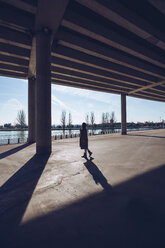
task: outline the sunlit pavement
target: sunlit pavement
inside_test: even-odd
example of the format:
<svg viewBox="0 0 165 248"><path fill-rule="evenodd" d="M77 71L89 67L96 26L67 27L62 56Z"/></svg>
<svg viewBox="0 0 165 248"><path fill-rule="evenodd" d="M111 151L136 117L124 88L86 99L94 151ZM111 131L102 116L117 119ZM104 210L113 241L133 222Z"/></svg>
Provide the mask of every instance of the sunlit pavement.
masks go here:
<svg viewBox="0 0 165 248"><path fill-rule="evenodd" d="M78 138L53 141L53 150L51 156L35 156L35 144L29 145L24 144L0 146L0 186L0 235L2 239L0 247L122 247L165 247L165 240L164 236L165 230L165 158L165 130L154 130L141 132L132 132L125 136L118 134L112 134L89 137L89 147L93 154L91 158L86 159L82 157L83 152L79 147L79 142Z"/></svg>

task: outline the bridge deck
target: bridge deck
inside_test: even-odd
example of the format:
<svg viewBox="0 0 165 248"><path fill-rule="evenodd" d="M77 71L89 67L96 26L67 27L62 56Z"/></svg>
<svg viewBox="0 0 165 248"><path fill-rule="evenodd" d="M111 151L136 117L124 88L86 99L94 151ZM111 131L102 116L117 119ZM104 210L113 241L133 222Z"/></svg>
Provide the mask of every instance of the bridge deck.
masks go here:
<svg viewBox="0 0 165 248"><path fill-rule="evenodd" d="M0 193L0 217L1 221L0 228L1 237L5 238L1 242L8 242L3 247L56 247L62 247L67 245L69 247L165 247L164 229L165 225L165 215L164 211L165 205L164 191L165 185L165 154L164 150L165 144L165 130L153 130L155 131L133 132L126 136L122 136L118 134L89 137L89 147L93 153L91 160L87 160L81 157L82 152L79 148L78 138L58 141L53 141L53 151L50 157L42 156L36 156L34 153L34 145L17 145L1 146L0 176L0 182L1 186Z"/></svg>
<svg viewBox="0 0 165 248"><path fill-rule="evenodd" d="M61 85L116 94L125 94L133 97L164 102L165 84L165 33L164 29L165 15L165 5L164 1L145 0L141 1L136 0L132 1L118 0L105 1L95 0L91 1L83 0L61 0L60 5L58 0L41 1L1 0L0 5L0 76L5 76L24 79L36 78L38 82L36 62L39 55L49 56L49 52L42 48L40 52L35 48L41 43L35 40L41 30L51 31L51 83Z"/></svg>

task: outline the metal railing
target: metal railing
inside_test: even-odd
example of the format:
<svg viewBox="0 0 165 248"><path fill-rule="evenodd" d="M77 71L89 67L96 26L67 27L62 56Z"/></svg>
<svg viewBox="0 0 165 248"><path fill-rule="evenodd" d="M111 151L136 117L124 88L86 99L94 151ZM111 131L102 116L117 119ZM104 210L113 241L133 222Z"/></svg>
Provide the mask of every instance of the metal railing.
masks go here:
<svg viewBox="0 0 165 248"><path fill-rule="evenodd" d="M24 143L28 142L28 138L26 137L21 137L23 138L17 137L19 138L15 137L14 138L12 137L13 138L8 138L0 139L0 145L15 144ZM74 134L60 134L52 136L52 140L58 140L71 138L75 138L80 136L79 132ZM88 131L88 136L110 134L117 133L121 133L121 130L119 129L117 130L103 130L98 133L92 132L93 131L89 132ZM144 130L138 129L127 129L127 132L135 131L139 131L152 130L157 128L148 128L146 129L142 129ZM162 129L164 128L160 128L158 129Z"/></svg>
<svg viewBox="0 0 165 248"><path fill-rule="evenodd" d="M13 138L6 138L0 139L0 145L15 144L24 143L28 142L28 138L27 137L21 138L13 137L15 138L11 137ZM58 140L71 138L75 138L80 136L79 132L74 134L60 134L52 136L52 140ZM97 134L93 132L89 132L88 135L90 136L95 135L99 135L111 133L115 133L118 131L103 131Z"/></svg>
<svg viewBox="0 0 165 248"><path fill-rule="evenodd" d="M24 143L28 142L28 138L24 137L23 138L19 138L15 137L16 138L6 138L0 139L0 145L15 144Z"/></svg>

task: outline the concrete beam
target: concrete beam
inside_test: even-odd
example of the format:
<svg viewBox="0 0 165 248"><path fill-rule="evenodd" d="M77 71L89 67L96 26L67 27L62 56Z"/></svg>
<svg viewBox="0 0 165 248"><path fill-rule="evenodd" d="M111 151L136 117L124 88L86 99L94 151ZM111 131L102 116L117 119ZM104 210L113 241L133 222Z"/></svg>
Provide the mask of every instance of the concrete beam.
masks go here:
<svg viewBox="0 0 165 248"><path fill-rule="evenodd" d="M127 133L127 120L126 105L126 96L125 94L121 94L121 133L122 135L126 135Z"/></svg>
<svg viewBox="0 0 165 248"><path fill-rule="evenodd" d="M59 85L67 86L77 88L92 90L92 91L95 90L93 91L103 92L117 94L118 94L122 93L116 90L108 90L108 89L103 87L99 87L97 88L87 83L86 84L78 82L74 83L76 82L69 82L69 83L68 85L68 80L61 80L52 78L52 83ZM123 93L125 93L124 91Z"/></svg>
<svg viewBox="0 0 165 248"><path fill-rule="evenodd" d="M68 61L75 62L78 64L90 66L90 67L109 72L114 73L118 75L124 76L135 79L150 83L155 82L159 80L158 78L139 71L134 70L118 64L113 63L109 61L86 54L82 52L65 47L60 45L56 46L54 45L52 48L52 60L53 58L53 57L58 58L64 59Z"/></svg>
<svg viewBox="0 0 165 248"><path fill-rule="evenodd" d="M4 2L12 6L17 8L31 13L34 14L36 13L36 6L31 5L23 1L19 0L1 0L1 2Z"/></svg>
<svg viewBox="0 0 165 248"><path fill-rule="evenodd" d="M137 42L136 40L134 41L126 36L127 35L122 35L118 32L113 29L109 26L104 26L99 23L96 24L96 22L72 11L67 11L62 21L61 25L72 30L89 37L105 44L113 47L127 53L139 58L147 61L155 65L165 68L165 63L164 65L165 60L163 55L157 51L153 51L155 50L148 47L150 46L143 45Z"/></svg>
<svg viewBox="0 0 165 248"><path fill-rule="evenodd" d="M154 1L156 0L148 0L149 2L161 12L165 15L165 1L160 0Z"/></svg>
<svg viewBox="0 0 165 248"><path fill-rule="evenodd" d="M131 90L133 91L139 89L140 85L141 81L136 80L132 80L133 82L129 79L126 78L112 73L106 72L89 67L86 65L78 64L75 62L52 57L52 77L57 80L62 82L64 81L68 81L68 87L73 81L80 85L83 81L84 82L86 86L87 89L88 87L88 83L92 85L92 83L95 88L101 87L105 88L106 86L108 91L112 88L112 94L114 89L120 93L124 90L126 94L130 91L132 91L128 89L135 88ZM151 91L153 92L143 90L144 94L151 97L156 100L161 99L159 100L164 100L163 95L162 95L165 91L163 90L155 90L155 92ZM149 85L147 85L147 88L149 88Z"/></svg>
<svg viewBox="0 0 165 248"><path fill-rule="evenodd" d="M20 28L24 30L29 30L33 28L34 27L35 15L23 10L10 6L7 3L6 5L6 1L4 2L1 1L0 4L0 20L3 21L4 21L18 28L18 29Z"/></svg>
<svg viewBox="0 0 165 248"><path fill-rule="evenodd" d="M123 92L127 93L127 90L124 86L121 90L121 87L116 87L116 85L114 86L103 83L97 82L99 81L92 82L89 80L86 81L80 78L76 80L76 79L63 76L60 77L59 75L54 75L53 74L52 79L63 82L68 82L68 86L73 83L77 83L78 85L82 85L87 86L88 89L88 86L92 86L94 90L95 89L103 89L108 92L112 91L113 94L114 91L119 93L120 95Z"/></svg>
<svg viewBox="0 0 165 248"><path fill-rule="evenodd" d="M0 43L6 44L9 45L7 44L11 45L26 49L30 49L32 47L27 45L26 45L18 43L19 42L13 42L15 41L8 40L1 38L0 39Z"/></svg>
<svg viewBox="0 0 165 248"><path fill-rule="evenodd" d="M152 89L153 92L160 92L164 94L165 94L165 89L164 85L160 85L163 87L161 88L155 88L160 86L157 86L153 88Z"/></svg>
<svg viewBox="0 0 165 248"><path fill-rule="evenodd" d="M65 60L60 58L52 57L51 62L52 66L52 70L56 71L56 68L65 68L68 70L75 71L86 74L98 77L99 78L101 78L114 81L120 83L125 83L125 85L131 88L131 85L136 86L141 86L141 87L146 85L146 84L145 80L143 83L143 81L131 78L121 75L116 74L111 72L106 71L86 65L74 62L75 61L71 61Z"/></svg>
<svg viewBox="0 0 165 248"><path fill-rule="evenodd" d="M133 90L129 92L128 93L128 94L132 94L137 92L147 90L145 89L150 89L157 86L165 84L165 80L155 83L153 83L149 85L141 87L137 89Z"/></svg>
<svg viewBox="0 0 165 248"><path fill-rule="evenodd" d="M36 82L35 78L28 78L28 142L31 143L35 142L36 138L35 140L35 117L36 119L35 114L35 100Z"/></svg>
<svg viewBox="0 0 165 248"><path fill-rule="evenodd" d="M65 46L70 48L93 56L99 58L124 66L128 67L129 68L143 72L156 77L161 77L159 78L165 79L165 71L161 68L153 65L145 61L138 59L135 57L114 49L110 47L106 47L101 45L96 42L89 40L86 39L74 34L74 35L67 31L61 28L57 35L58 40L59 38L58 44Z"/></svg>
<svg viewBox="0 0 165 248"><path fill-rule="evenodd" d="M5 70L8 71L6 70L20 73L23 72L21 73L26 73L27 75L28 69L29 68L25 67L17 66L9 64L1 63L1 60L0 62L0 66L1 70Z"/></svg>
<svg viewBox="0 0 165 248"><path fill-rule="evenodd" d="M25 59L14 57L9 55L8 57L8 55L0 54L0 62L4 64L7 64L14 65L22 67L27 67L28 69L29 61L26 59Z"/></svg>
<svg viewBox="0 0 165 248"><path fill-rule="evenodd" d="M85 78L83 72L82 74L74 72L70 72L66 70L62 69L61 72L52 72L52 80L61 81L61 82L65 82L65 85L70 86L70 84L75 83L73 84L83 85L83 83L86 87L87 90L89 85L93 87L93 89L103 88L109 92L113 93L114 90L120 94L125 92L126 95L128 91L128 87L123 84L124 85L118 85L116 82L110 81L106 83L104 80L98 80L97 76L96 79L92 79L91 75L88 79L88 74ZM162 90L161 92L142 92L143 97L145 95L150 97L151 98L159 100L159 99L163 100L165 99L163 94L164 94L165 91Z"/></svg>
<svg viewBox="0 0 165 248"><path fill-rule="evenodd" d="M15 78L26 79L27 78L27 74L26 74L22 72L17 72L10 70L12 71L6 70L1 70L0 68L0 76L11 77Z"/></svg>
<svg viewBox="0 0 165 248"><path fill-rule="evenodd" d="M130 96L130 97L134 97L146 100L156 101L165 102L165 98L158 97L149 95L148 94L144 94L143 92L139 93L135 93L131 95Z"/></svg>
<svg viewBox="0 0 165 248"><path fill-rule="evenodd" d="M7 44L16 45L16 46L28 49L32 48L31 47L31 37L30 33L24 33L16 30L12 30L12 29L7 27L3 25L5 24L0 22L0 42L6 43ZM2 25L4 26L1 26Z"/></svg>
<svg viewBox="0 0 165 248"><path fill-rule="evenodd" d="M115 88L121 91L123 91L123 90L127 92L131 87L130 85L126 85L123 83L118 83L112 80L106 80L102 78L102 79L97 77L86 75L84 77L84 73L71 72L66 70L63 70L63 68L59 73L58 71L60 70L54 72L53 70L52 73L52 77L59 78L59 79L72 80L76 82L76 81L85 82L83 83L89 82L91 84L102 86L107 86L107 88ZM135 88L133 85L132 88Z"/></svg>
<svg viewBox="0 0 165 248"><path fill-rule="evenodd" d="M149 96L150 94L153 95L157 96L161 98L161 97L165 99L165 91L163 92L155 92L155 91L151 89L146 89L148 90L141 91L148 94Z"/></svg>
<svg viewBox="0 0 165 248"><path fill-rule="evenodd" d="M148 90L144 91L138 92L136 92L132 94L133 96L133 94L136 95L150 96L151 98L151 95L154 99L154 97L160 99L165 100L165 94L159 93L159 94L152 92Z"/></svg>
<svg viewBox="0 0 165 248"><path fill-rule="evenodd" d="M115 0L104 1L100 0L76 0L77 2L81 4L107 19L126 29L151 43L151 44L155 45L160 48L165 50L165 37L164 33L153 27L154 26L147 21L147 20L140 16L135 12L133 12L128 9L117 1Z"/></svg>
<svg viewBox="0 0 165 248"><path fill-rule="evenodd" d="M156 90L161 90L162 91L163 90L164 92L165 88L165 84L159 86L157 86L153 89Z"/></svg>
<svg viewBox="0 0 165 248"><path fill-rule="evenodd" d="M13 55L14 57L18 56L20 57L29 59L30 54L30 50L28 49L26 49L21 47L15 46L10 44L0 43L0 54L7 54L5 55L9 54L11 56Z"/></svg>

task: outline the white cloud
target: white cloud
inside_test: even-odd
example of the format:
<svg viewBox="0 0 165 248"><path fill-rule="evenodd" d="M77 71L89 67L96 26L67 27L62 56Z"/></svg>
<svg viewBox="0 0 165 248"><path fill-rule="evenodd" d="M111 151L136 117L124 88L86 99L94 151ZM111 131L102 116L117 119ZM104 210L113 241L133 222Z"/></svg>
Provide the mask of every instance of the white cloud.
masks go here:
<svg viewBox="0 0 165 248"><path fill-rule="evenodd" d="M110 104L115 106L119 106L118 99L116 98L121 96L115 95L115 98L113 94L99 92L88 90L86 90L70 87L56 85L52 85L53 89L53 90L62 92L67 94L79 96L83 97L104 103Z"/></svg>
<svg viewBox="0 0 165 248"><path fill-rule="evenodd" d="M73 119L74 123L81 123L86 120L85 119L86 113L89 112L94 111L95 113L95 118L97 123L99 123L101 118L100 116L103 108L104 111L115 111L116 116L117 120L121 117L117 116L121 113L119 113L120 105L120 97L121 96L112 94L94 91L81 89L70 87L56 85L52 85L52 95L57 95L63 96L64 102L59 101L59 99L55 98L55 103L60 105L60 107L61 107L67 111L69 110L72 114ZM58 109L55 109L52 111L56 113L53 117L53 122L56 123L56 120L60 119L60 114L61 113L57 114L57 110ZM79 98L78 103L76 97L78 97Z"/></svg>
<svg viewBox="0 0 165 248"><path fill-rule="evenodd" d="M88 105L89 109L93 109L94 108L94 104L90 103Z"/></svg>
<svg viewBox="0 0 165 248"><path fill-rule="evenodd" d="M20 79L22 82L27 83L28 83L28 80L26 79Z"/></svg>
<svg viewBox="0 0 165 248"><path fill-rule="evenodd" d="M60 100L54 95L52 93L51 100L52 98L52 103L55 104L59 105L64 108L67 108L67 106Z"/></svg>
<svg viewBox="0 0 165 248"><path fill-rule="evenodd" d="M61 111L64 110L65 110L72 113L72 117L73 117L75 122L75 120L77 121L81 119L82 119L82 117L80 113L73 108L66 104L55 96L53 93L51 97L52 99L52 103L55 105L60 106L60 109L55 109L55 113L56 113L54 117L54 109L53 107L52 113L52 117L53 123L57 123L57 120L60 120Z"/></svg>
<svg viewBox="0 0 165 248"><path fill-rule="evenodd" d="M12 107L13 110L18 110L23 108L23 106L21 102L17 99L16 98L12 98L10 99L3 104L2 111L4 111L4 112L8 110L10 107L10 112Z"/></svg>
<svg viewBox="0 0 165 248"><path fill-rule="evenodd" d="M3 104L1 109L0 110L0 115L1 117L0 124L8 123L12 123L12 125L15 121L17 116L17 114L20 109L24 109L23 105L22 104L19 100L15 98L12 98L8 100Z"/></svg>

